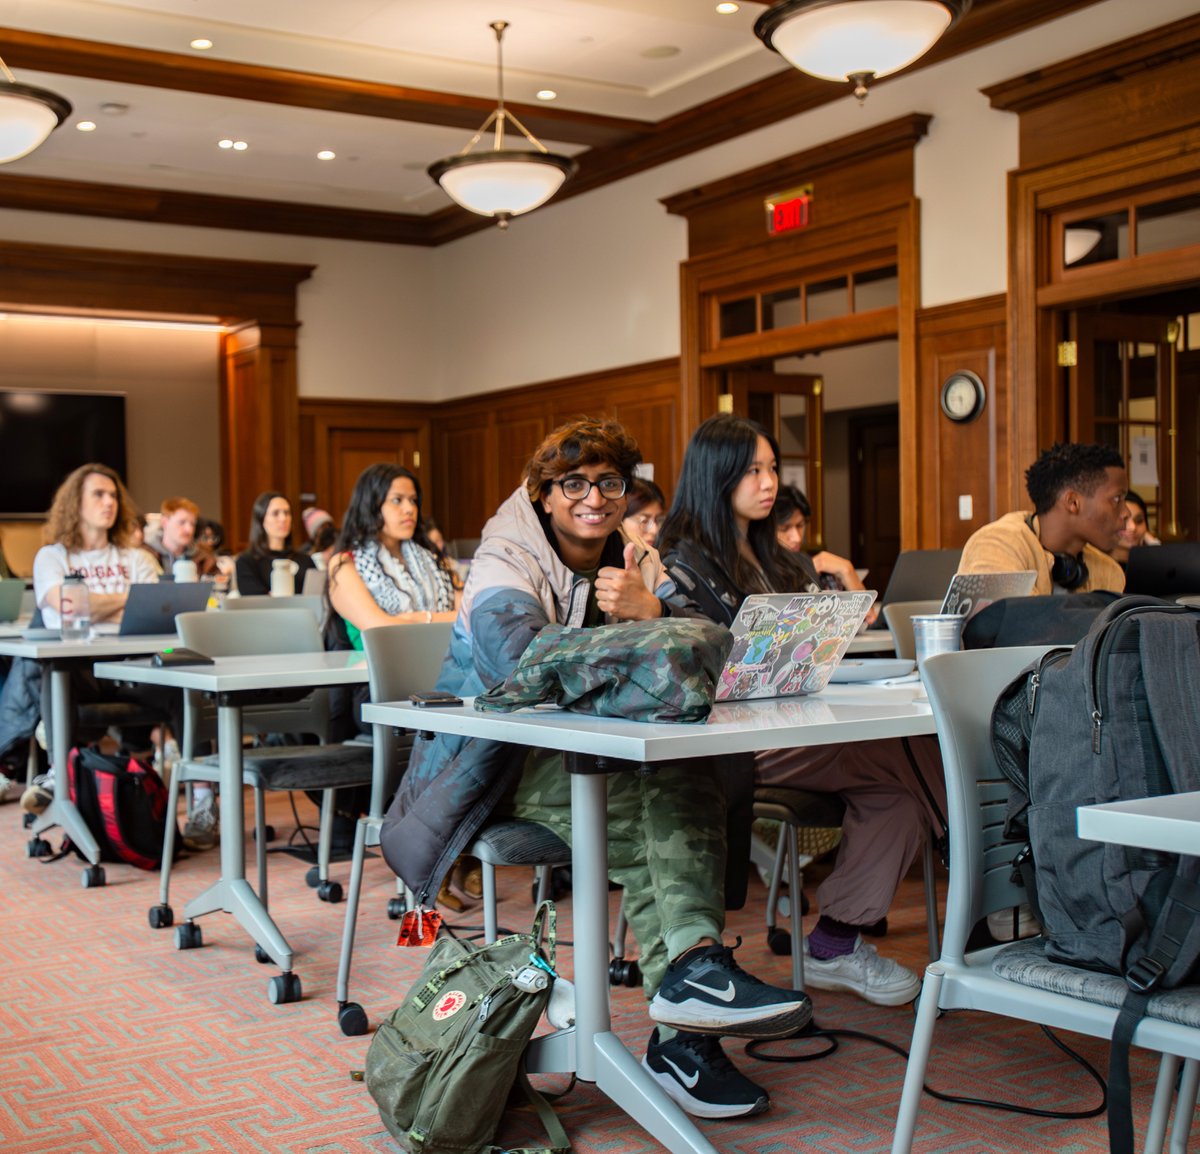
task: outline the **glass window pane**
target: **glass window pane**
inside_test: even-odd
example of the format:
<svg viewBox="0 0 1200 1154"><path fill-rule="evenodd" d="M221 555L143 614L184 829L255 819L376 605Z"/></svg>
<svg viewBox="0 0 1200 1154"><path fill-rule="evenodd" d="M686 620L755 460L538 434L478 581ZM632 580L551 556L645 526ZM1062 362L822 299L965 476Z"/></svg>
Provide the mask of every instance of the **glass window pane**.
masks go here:
<svg viewBox="0 0 1200 1154"><path fill-rule="evenodd" d="M1122 398L1122 378L1121 343L1110 341L1096 341L1094 347L1095 366L1094 371L1094 413L1097 419L1115 419L1120 415Z"/></svg>
<svg viewBox="0 0 1200 1154"><path fill-rule="evenodd" d="M766 331L795 326L802 323L800 291L798 287L765 294L762 298L762 329Z"/></svg>
<svg viewBox="0 0 1200 1154"><path fill-rule="evenodd" d="M849 313L849 297L848 278L841 277L814 283L807 286L807 298L806 319L808 323L844 316Z"/></svg>
<svg viewBox="0 0 1200 1154"><path fill-rule="evenodd" d="M898 303L898 278L896 266L866 271L854 275L854 312L859 313L886 307L896 307Z"/></svg>
<svg viewBox="0 0 1200 1154"><path fill-rule="evenodd" d="M808 452L807 397L802 395L780 394L780 411L779 438L781 453L785 456L806 456Z"/></svg>
<svg viewBox="0 0 1200 1154"><path fill-rule="evenodd" d="M721 339L756 333L756 297L750 297L722 302L719 311L719 334Z"/></svg>
<svg viewBox="0 0 1200 1154"><path fill-rule="evenodd" d="M1075 221L1063 228L1063 262L1065 267L1076 268L1128 257L1129 253L1128 236L1128 212L1122 211L1083 220Z"/></svg>
<svg viewBox="0 0 1200 1154"><path fill-rule="evenodd" d="M1097 421L1095 427L1095 442L1112 448L1120 452L1120 426L1115 423Z"/></svg>
<svg viewBox="0 0 1200 1154"><path fill-rule="evenodd" d="M1145 205L1137 208L1137 253L1142 255L1173 250L1193 245L1200 244L1200 193L1152 205Z"/></svg>

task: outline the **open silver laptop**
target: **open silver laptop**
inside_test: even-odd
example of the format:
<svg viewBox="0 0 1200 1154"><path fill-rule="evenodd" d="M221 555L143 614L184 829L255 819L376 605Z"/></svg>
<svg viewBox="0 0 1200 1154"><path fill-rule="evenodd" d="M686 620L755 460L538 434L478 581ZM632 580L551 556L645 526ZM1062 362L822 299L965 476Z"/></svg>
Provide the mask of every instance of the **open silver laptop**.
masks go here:
<svg viewBox="0 0 1200 1154"><path fill-rule="evenodd" d="M11 579L0 579L0 622L10 622L16 620L20 615L25 586L24 580L17 578Z"/></svg>
<svg viewBox="0 0 1200 1154"><path fill-rule="evenodd" d="M188 582L135 583L130 586L118 633L122 636L134 636L172 634L176 632L175 617L181 613L205 610L212 587L208 582Z"/></svg>
<svg viewBox="0 0 1200 1154"><path fill-rule="evenodd" d="M1009 572L958 574L953 577L947 590L940 610L940 614L958 614L968 619L996 600L1012 597L1022 597L1030 595L1036 581L1036 572L1031 570Z"/></svg>
<svg viewBox="0 0 1200 1154"><path fill-rule="evenodd" d="M731 701L815 693L824 689L875 599L874 591L750 595L743 603L731 627L735 641L717 686L716 701Z"/></svg>

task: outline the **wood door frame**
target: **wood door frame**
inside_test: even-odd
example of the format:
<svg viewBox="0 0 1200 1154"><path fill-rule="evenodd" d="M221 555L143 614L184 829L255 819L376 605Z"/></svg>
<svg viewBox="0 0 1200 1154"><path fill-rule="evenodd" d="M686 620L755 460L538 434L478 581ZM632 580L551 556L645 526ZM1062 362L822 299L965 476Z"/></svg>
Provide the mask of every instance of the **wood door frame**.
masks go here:
<svg viewBox="0 0 1200 1154"><path fill-rule="evenodd" d="M1056 214L1119 196L1127 200L1152 188L1169 200L1173 188L1195 181L1200 150L1200 125L1064 163L1009 174L1010 238L1008 325L1011 373L1007 415L1012 449L1007 476L1008 508L1024 507L1024 470L1043 448L1066 435L1066 422L1057 381L1056 350L1059 312L1195 284L1200 263L1200 246L1115 261L1070 271L1058 283L1049 283L1051 223Z"/></svg>
<svg viewBox="0 0 1200 1154"><path fill-rule="evenodd" d="M682 369L686 423L680 434L686 444L686 432L717 411L720 366L725 363L777 357L892 338L897 340L901 453L901 547L914 548L919 528L917 437L917 309L920 268L920 203L914 196L898 207L883 210L868 219L830 228L818 241L815 235L780 244L769 241L758 246L691 259L681 265ZM727 348L706 352L706 339L710 323L707 302L718 293L777 280L784 276L804 277L842 270L875 259L897 266L898 292L897 306L782 330Z"/></svg>

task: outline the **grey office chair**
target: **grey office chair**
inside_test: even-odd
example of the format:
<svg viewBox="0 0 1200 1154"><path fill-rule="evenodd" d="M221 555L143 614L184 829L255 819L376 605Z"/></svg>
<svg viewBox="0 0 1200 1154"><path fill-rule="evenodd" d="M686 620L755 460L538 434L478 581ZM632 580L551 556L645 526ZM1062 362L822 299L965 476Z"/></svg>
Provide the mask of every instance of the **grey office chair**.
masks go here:
<svg viewBox="0 0 1200 1154"><path fill-rule="evenodd" d="M388 726L375 726L375 764L370 815L358 820L337 983L338 1021L342 1032L350 1037L367 1033L369 1022L361 1005L348 1000L348 986L363 865L367 846L378 846L384 809L406 765L413 738L411 731L399 732ZM383 625L362 634L368 661L371 699L375 703L407 699L410 693L429 689L435 684L449 646L452 625L448 623ZM484 940L493 942L497 935L495 868L501 865L550 866L570 862L570 851L563 841L534 823L508 820L484 828L467 852L482 861ZM548 893L550 869L542 869L537 900L542 900ZM400 917L406 908L403 898L389 901L389 917Z"/></svg>
<svg viewBox="0 0 1200 1154"><path fill-rule="evenodd" d="M368 746L347 743L253 748L243 754L243 781L254 789L255 833L259 896L267 906L266 832L263 793L268 790L322 790L323 800L318 847L317 888L320 899L333 902L341 900L341 885L328 879L334 790L371 783L372 755ZM183 645L211 657L316 652L323 648L316 620L307 608L243 611L235 614L199 612L178 615L177 623ZM243 730L253 733L312 733L323 743L328 739L329 713L327 691L317 690L296 701L282 701L243 709ZM212 713L199 693L185 690L183 743L169 787L168 814L176 813L180 788L187 782L219 782L219 756L195 757L197 747L211 727ZM173 912L169 903L169 885L176 838L175 821L167 821L159 904L150 909L149 920L153 929L173 925ZM264 952L255 949L260 960L270 960Z"/></svg>
<svg viewBox="0 0 1200 1154"><path fill-rule="evenodd" d="M940 598L936 600L926 600L894 602L884 606L883 613L888 628L892 635L896 658L915 660L915 644L912 617L921 614L937 614L943 602Z"/></svg>
<svg viewBox="0 0 1200 1154"><path fill-rule="evenodd" d="M927 661L923 676L936 721L946 778L951 857L945 931L941 957L926 968L891 1154L910 1152L936 1022L943 1011L972 1009L1109 1039L1126 988L1123 980L1047 961L1038 938L967 953L965 945L973 927L990 912L1010 909L1025 899L1025 891L1012 881L1012 862L1017 846L1002 841L1009 789L997 766L991 746L991 711L999 692L1025 667L1046 651L1043 647L1015 647L934 655ZM1182 1059L1187 1061L1178 1095L1172 1151L1183 1154L1196 1098L1200 1035L1200 997L1176 989L1157 996L1133 1037L1134 1044L1163 1053L1144 1151L1153 1154L1162 1150L1170 1104ZM1172 998L1174 1022L1156 1016L1156 1005ZM1181 1013L1191 1024L1180 1024Z"/></svg>
<svg viewBox="0 0 1200 1154"><path fill-rule="evenodd" d="M223 605L224 610L242 611L255 610L305 609L313 614L319 627L323 620L325 609L323 596L316 594L297 594L290 597L275 597L268 595L253 595L227 598Z"/></svg>

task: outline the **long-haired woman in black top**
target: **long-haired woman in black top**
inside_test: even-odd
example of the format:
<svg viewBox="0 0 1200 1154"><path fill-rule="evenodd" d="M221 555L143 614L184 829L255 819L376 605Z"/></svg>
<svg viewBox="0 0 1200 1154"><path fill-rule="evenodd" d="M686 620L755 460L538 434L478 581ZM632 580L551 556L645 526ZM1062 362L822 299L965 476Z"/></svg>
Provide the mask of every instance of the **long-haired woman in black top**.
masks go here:
<svg viewBox="0 0 1200 1154"><path fill-rule="evenodd" d="M845 990L880 1005L899 1005L912 1000L921 988L917 976L863 942L862 934L878 927L932 823L929 803L899 739L771 751L756 756L755 774L762 784L789 785L841 795L847 806L835 868L817 891L821 915L806 943L806 980L815 988ZM799 592L812 584L794 558L777 540L773 505L779 488L777 444L763 428L741 417L725 414L705 420L690 439L675 496L659 539L663 560L675 581L713 620L730 624L747 594ZM918 739L912 743L931 791L944 798L944 784L935 741Z"/></svg>
<svg viewBox="0 0 1200 1154"><path fill-rule="evenodd" d="M248 548L236 558L236 578L238 592L242 595L269 595L272 567L274 560L287 559L295 562L298 567L294 575L294 587L297 592L302 589L305 572L313 567L312 558L295 549L292 538L292 515L290 503L282 493L275 491L264 491L257 496L252 509Z"/></svg>

